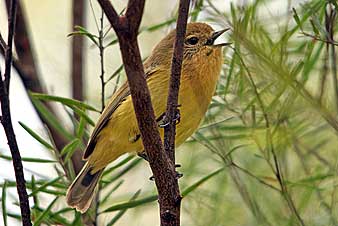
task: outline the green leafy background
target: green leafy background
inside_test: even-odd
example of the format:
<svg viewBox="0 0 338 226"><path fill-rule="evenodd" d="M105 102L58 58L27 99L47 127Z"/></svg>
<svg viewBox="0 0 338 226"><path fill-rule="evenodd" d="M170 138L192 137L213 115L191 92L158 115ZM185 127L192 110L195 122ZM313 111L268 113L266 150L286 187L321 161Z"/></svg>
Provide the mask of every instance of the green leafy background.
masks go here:
<svg viewBox="0 0 338 226"><path fill-rule="evenodd" d="M309 225L318 226L337 225L337 153L338 109L336 56L334 39L326 43L328 35L325 25L325 13L337 14L337 5L335 1L316 0L301 2L288 0L282 4L278 1L228 1L196 0L190 14L190 21L205 21L217 28L231 27L225 38L233 44L224 49L224 63L218 87L203 125L177 152L177 162L183 166L178 170L185 175L179 181L183 198L181 219L184 226L291 225ZM22 160L38 164L54 164L58 175L49 179L26 178L29 194L33 199L33 215L34 225L46 224L82 225L80 214L65 206L64 196L71 179L75 177L69 159L77 148L82 149L98 116L100 88L87 81L87 93L88 101L84 103L60 96L30 93L35 106L53 126L58 131L68 140L68 144L58 153L51 139L28 127L24 122L19 122L22 127L54 156L54 161L27 157ZM149 178L151 174L147 163L135 156L124 156L109 166L102 179L98 215L98 225L158 225L159 220L155 185ZM140 35L143 56L147 57L152 46L174 26L177 6L173 7L170 15L156 17L149 5L154 1L148 0ZM106 96L110 96L115 88L126 78L119 60L111 61L108 56L119 56L115 35L110 30L104 40L107 52L106 61L108 86ZM97 51L98 35L92 25L97 18L91 15L101 15L94 0L88 14L88 28L78 27L70 35L86 35L89 54L97 54L95 62L100 60ZM13 180L2 183L2 212L5 226L8 217L19 219L19 215L6 210L6 190L16 185ZM58 103L60 111L72 126L64 126L42 105L42 101ZM87 62L89 68L97 68L97 74L90 74L90 81L99 79L98 64ZM157 3L156 7L163 10L164 5ZM104 32L110 28L105 20ZM10 156L1 155L0 157L10 160ZM66 177L64 169L72 173ZM334 17L332 24L338 23ZM64 159L60 165L61 155ZM156 36L156 40L149 39Z"/></svg>

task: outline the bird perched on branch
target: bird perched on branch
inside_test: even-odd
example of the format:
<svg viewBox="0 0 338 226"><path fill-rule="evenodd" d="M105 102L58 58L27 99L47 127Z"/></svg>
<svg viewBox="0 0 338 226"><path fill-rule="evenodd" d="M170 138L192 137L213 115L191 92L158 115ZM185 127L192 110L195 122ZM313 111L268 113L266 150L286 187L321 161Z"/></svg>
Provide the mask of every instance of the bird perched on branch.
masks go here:
<svg viewBox="0 0 338 226"><path fill-rule="evenodd" d="M126 82L111 98L99 119L92 133L83 157L87 162L68 190L66 197L68 205L75 208L81 212L85 212L89 207L94 196L97 184L106 166L123 154L132 152L141 153L143 150L142 140L138 126L128 85ZM222 63L222 55L221 48L229 43L215 44L214 42L227 29L216 32L208 25L204 23L188 23L187 25L181 75L181 82L178 102L180 105L180 123L177 124L176 135L176 146L182 144L198 127L204 117L212 98L220 72ZM144 64L145 74L147 83L150 93L152 103L157 120L160 122L166 110L166 105L169 87L171 63L176 33L174 29L158 43ZM164 130L159 125L159 131L163 140Z"/></svg>

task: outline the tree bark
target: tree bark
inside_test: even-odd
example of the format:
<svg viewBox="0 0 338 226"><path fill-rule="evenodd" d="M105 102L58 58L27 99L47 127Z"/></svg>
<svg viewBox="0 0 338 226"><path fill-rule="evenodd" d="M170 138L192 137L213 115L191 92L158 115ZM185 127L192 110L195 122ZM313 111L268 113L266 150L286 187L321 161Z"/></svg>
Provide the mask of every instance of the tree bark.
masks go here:
<svg viewBox="0 0 338 226"><path fill-rule="evenodd" d="M72 60L71 64L72 72L72 92L73 98L81 101L84 99L83 94L83 72L84 50L84 40L83 36L79 35L72 35ZM85 5L84 0L73 0L72 3L72 29L76 26L84 26Z"/></svg>
<svg viewBox="0 0 338 226"><path fill-rule="evenodd" d="M72 59L71 66L72 88L72 97L77 100L82 101L84 100L84 87L83 89L84 83L83 75L84 71L84 40L83 36L79 35L72 35ZM84 26L85 22L85 0L72 0L72 27L79 26ZM76 150L72 157L72 161L75 174L78 174L81 170L85 162L82 159L82 151Z"/></svg>
<svg viewBox="0 0 338 226"><path fill-rule="evenodd" d="M164 150L156 122L149 91L147 85L144 74L144 70L137 41L137 35L143 12L145 0L129 0L125 16L119 16L111 4L109 0L98 0L108 19L116 32L119 42L123 61L133 102L135 112L142 138L143 143L155 181L157 187L159 198L161 226L176 226L180 225L180 207L181 199L174 164ZM179 35L185 35L186 18L180 19L183 24L179 29ZM179 80L180 72L179 72L175 75L174 82L175 90L178 92L179 81L177 85L177 75ZM181 65L182 58L176 55L175 60ZM178 40L175 48L179 48L182 40ZM174 72L181 71L180 68L176 69L174 65ZM186 5L187 1L182 1L182 7ZM181 50L175 50L179 55ZM176 106L175 99L172 103ZM168 94L174 96L176 94ZM181 20L185 20L185 23Z"/></svg>
<svg viewBox="0 0 338 226"><path fill-rule="evenodd" d="M187 22L189 10L190 0L180 0L179 8L178 17L176 28L176 36L173 55L171 67L171 76L168 96L167 101L167 106L166 113L165 117L169 125L164 128L164 146L165 150L173 163L175 163L175 146L176 124L176 119L175 121L177 110L179 105L178 100L179 89L183 57L184 43Z"/></svg>

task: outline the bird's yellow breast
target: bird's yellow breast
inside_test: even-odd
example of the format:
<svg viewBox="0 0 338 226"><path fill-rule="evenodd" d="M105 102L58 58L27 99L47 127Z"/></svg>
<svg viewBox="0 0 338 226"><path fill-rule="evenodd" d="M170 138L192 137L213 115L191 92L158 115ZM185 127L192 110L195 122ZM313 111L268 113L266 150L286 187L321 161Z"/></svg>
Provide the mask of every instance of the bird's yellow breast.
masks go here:
<svg viewBox="0 0 338 226"><path fill-rule="evenodd" d="M212 54L209 53L193 58L188 61L190 66L184 60L182 70L179 97L180 123L177 124L176 135L176 146L182 144L197 129L205 114L214 92L222 64L221 49L212 49ZM121 155L128 152L139 152L143 151L143 147L133 107L132 101L129 95L112 114L108 123L98 134L96 146L88 161L93 167L93 173L98 170L103 168L109 163ZM167 99L170 74L170 70L159 67L147 80L155 115L158 118L165 112ZM199 62L197 57L205 57L208 59ZM163 139L163 129L159 128L160 133ZM197 63L198 61L200 65L192 65Z"/></svg>

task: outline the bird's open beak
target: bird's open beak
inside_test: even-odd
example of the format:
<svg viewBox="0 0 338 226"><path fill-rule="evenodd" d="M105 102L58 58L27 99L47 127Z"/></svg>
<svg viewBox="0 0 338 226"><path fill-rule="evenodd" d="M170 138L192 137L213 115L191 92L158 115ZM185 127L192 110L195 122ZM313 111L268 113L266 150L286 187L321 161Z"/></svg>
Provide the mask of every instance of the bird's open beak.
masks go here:
<svg viewBox="0 0 338 226"><path fill-rule="evenodd" d="M214 45L215 40L221 35L225 32L229 30L231 28L226 28L228 29L224 29L219 31L214 32L211 37L207 40L206 45L222 46L226 46L232 44L230 43L222 43Z"/></svg>

